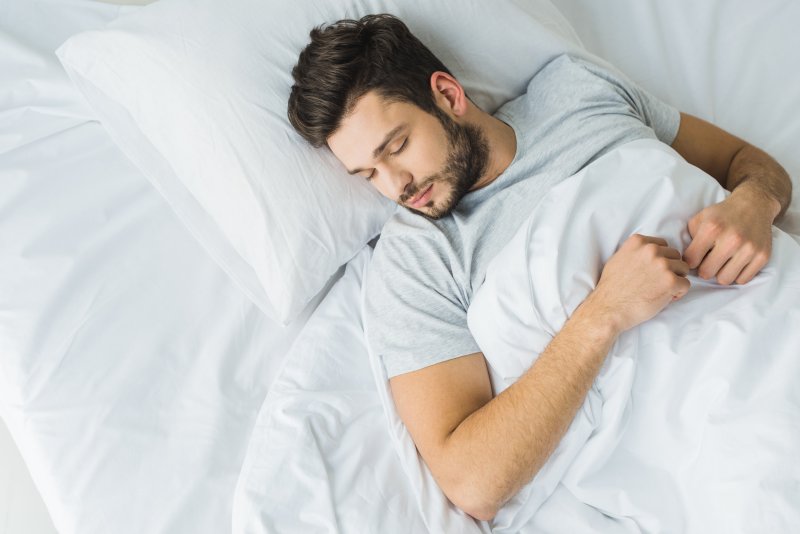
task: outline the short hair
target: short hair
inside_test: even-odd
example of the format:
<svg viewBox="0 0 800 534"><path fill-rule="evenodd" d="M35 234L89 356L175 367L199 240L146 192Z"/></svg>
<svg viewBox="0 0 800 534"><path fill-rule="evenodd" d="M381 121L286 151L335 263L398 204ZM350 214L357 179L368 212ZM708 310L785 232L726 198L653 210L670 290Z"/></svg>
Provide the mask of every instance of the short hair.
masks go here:
<svg viewBox="0 0 800 534"><path fill-rule="evenodd" d="M294 80L288 104L288 118L295 130L314 147L326 146L328 137L338 129L343 118L351 112L359 98L373 89L388 102L405 102L414 104L431 115L438 111L430 83L430 76L438 70L452 75L442 62L420 41L415 37L401 20L390 14L366 15L358 20L344 19L327 26L318 26L310 32L311 41L302 51L292 73Z"/></svg>

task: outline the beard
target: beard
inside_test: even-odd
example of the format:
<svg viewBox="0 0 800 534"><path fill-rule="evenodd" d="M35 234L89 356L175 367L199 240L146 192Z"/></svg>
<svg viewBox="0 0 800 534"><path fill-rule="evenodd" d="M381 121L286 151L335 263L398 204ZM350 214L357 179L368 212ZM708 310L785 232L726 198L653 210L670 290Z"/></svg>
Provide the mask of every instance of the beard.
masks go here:
<svg viewBox="0 0 800 534"><path fill-rule="evenodd" d="M478 127L472 124L459 125L443 111L435 106L433 114L441 123L448 138L448 155L444 168L438 173L424 179L418 188L410 194L404 195L401 199L404 206L411 211L434 220L439 219L451 213L463 197L478 181L486 170L488 164L489 146L484 132ZM430 200L426 206L431 211L425 212L409 207L404 203L434 183L449 185L449 196L437 203Z"/></svg>

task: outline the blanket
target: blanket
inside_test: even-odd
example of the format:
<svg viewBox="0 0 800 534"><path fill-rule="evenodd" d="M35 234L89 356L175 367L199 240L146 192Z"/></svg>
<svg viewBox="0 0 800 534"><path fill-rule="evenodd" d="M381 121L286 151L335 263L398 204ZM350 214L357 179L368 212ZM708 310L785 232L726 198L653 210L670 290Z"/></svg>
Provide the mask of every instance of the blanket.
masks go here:
<svg viewBox="0 0 800 534"><path fill-rule="evenodd" d="M622 334L612 348L582 406L553 455L535 477L498 514L491 525L494 532L542 531L536 516L554 517L549 505L557 506L564 518L593 514L607 532L800 532L800 387L800 246L787 234L773 227L773 254L767 266L748 284L723 286L690 273L691 291L646 322ZM484 282L475 295L468 313L470 329L486 357L495 395L509 387L527 370L598 281L604 264L633 232L660 237L682 252L690 243L686 222L704 207L723 200L728 193L714 179L688 163L666 144L643 139L613 150L549 191L512 239L491 262Z"/></svg>

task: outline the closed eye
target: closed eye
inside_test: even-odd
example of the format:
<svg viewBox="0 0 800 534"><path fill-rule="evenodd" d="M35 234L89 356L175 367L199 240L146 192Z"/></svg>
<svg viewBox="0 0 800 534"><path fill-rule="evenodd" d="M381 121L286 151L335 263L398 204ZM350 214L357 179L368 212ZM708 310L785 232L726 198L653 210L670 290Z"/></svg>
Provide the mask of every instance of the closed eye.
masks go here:
<svg viewBox="0 0 800 534"><path fill-rule="evenodd" d="M396 155L400 153L406 148L408 141L408 136L403 142L401 146L394 152L391 153L391 155Z"/></svg>
<svg viewBox="0 0 800 534"><path fill-rule="evenodd" d="M407 146L409 138L407 137L406 137L401 146L395 151L390 153L390 155L394 156L400 154ZM374 177L375 173L375 169L369 175L364 178L368 181L371 181Z"/></svg>

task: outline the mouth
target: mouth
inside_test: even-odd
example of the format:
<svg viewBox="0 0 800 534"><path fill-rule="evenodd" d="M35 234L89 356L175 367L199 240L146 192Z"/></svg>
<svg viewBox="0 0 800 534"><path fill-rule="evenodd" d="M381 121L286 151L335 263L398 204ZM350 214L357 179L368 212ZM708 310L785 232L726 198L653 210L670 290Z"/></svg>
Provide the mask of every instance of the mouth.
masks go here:
<svg viewBox="0 0 800 534"><path fill-rule="evenodd" d="M428 188L414 198L409 202L409 205L414 208L418 208L423 206L429 199L431 195L433 184L431 184Z"/></svg>

